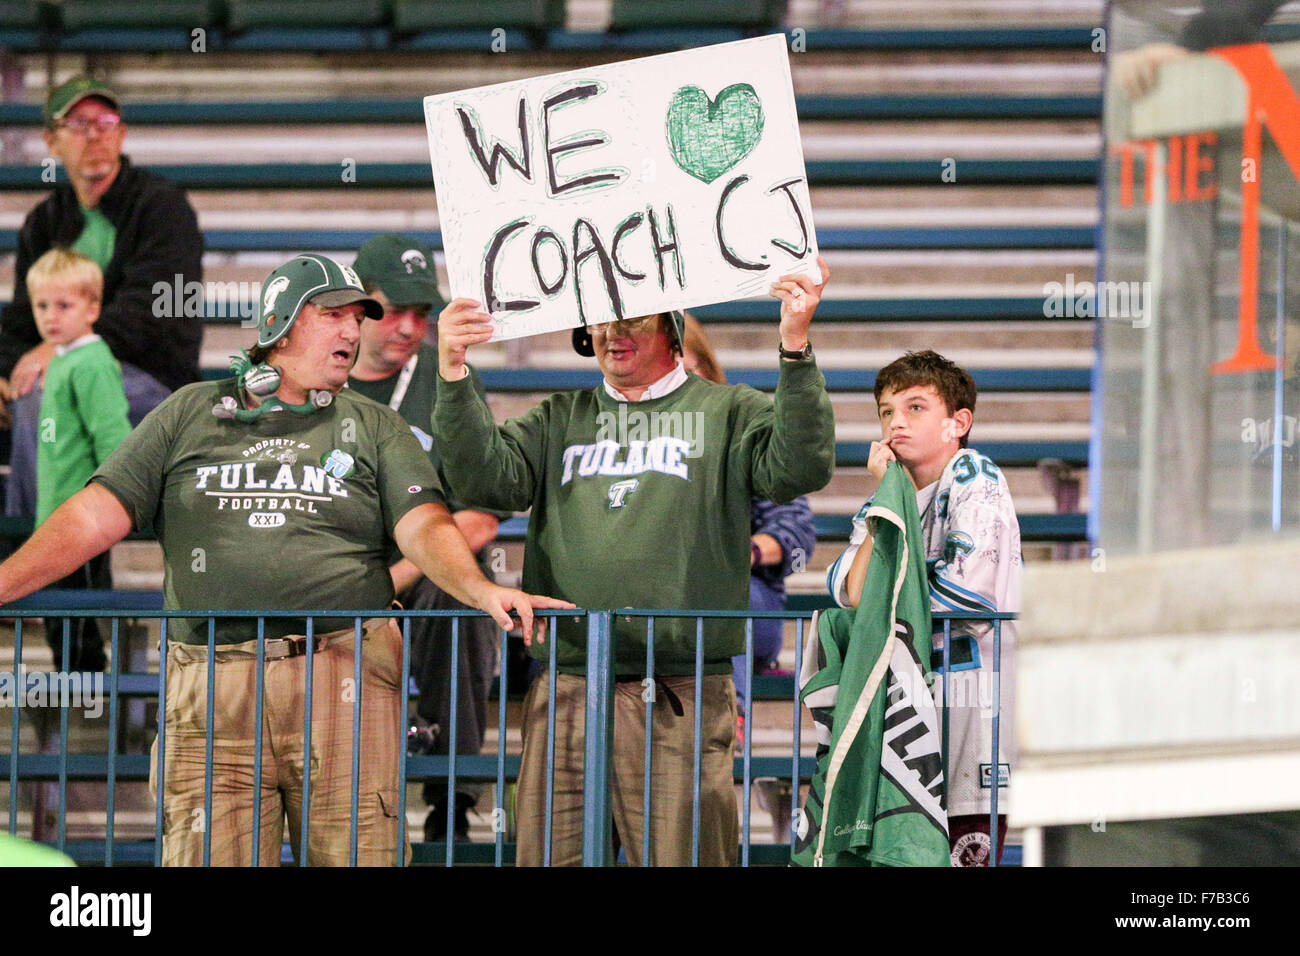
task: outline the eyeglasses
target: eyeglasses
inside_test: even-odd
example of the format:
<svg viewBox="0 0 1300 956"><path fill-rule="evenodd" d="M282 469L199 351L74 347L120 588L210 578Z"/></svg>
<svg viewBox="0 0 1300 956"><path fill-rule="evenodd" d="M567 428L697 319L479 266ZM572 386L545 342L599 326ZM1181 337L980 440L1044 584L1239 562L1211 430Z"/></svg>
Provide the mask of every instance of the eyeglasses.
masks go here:
<svg viewBox="0 0 1300 956"><path fill-rule="evenodd" d="M635 319L625 319L614 322L594 323L587 326L589 333L593 335L598 334L608 336L612 328L617 326L617 331L622 334L634 334L649 330L658 319L658 314Z"/></svg>
<svg viewBox="0 0 1300 956"><path fill-rule="evenodd" d="M122 121L120 116L106 114L92 119L76 118L55 123L55 128L65 130L73 135L82 137L86 136L93 130L103 134L109 134L120 128Z"/></svg>

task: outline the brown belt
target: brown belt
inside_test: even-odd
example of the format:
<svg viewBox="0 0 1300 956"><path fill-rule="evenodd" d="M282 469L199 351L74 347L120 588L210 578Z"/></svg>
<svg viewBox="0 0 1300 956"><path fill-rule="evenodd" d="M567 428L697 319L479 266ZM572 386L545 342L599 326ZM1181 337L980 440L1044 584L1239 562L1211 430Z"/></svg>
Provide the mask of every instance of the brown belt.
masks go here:
<svg viewBox="0 0 1300 956"><path fill-rule="evenodd" d="M263 639L264 660L269 662L302 656L309 652L306 635L287 635L282 637ZM355 626L312 636L311 651L319 651L331 643L355 637ZM225 660L246 660L256 657L256 650L224 650L219 645L214 654L214 660L219 663ZM371 633L388 625L389 618L375 618L362 622L362 640L368 638ZM206 647L202 645L193 646L206 654Z"/></svg>
<svg viewBox="0 0 1300 956"><path fill-rule="evenodd" d="M279 638L264 639L264 660L271 661L306 655L307 651L307 640L305 636L290 636ZM320 651L329 635L314 635L311 644L313 651ZM363 630L363 640L365 635Z"/></svg>

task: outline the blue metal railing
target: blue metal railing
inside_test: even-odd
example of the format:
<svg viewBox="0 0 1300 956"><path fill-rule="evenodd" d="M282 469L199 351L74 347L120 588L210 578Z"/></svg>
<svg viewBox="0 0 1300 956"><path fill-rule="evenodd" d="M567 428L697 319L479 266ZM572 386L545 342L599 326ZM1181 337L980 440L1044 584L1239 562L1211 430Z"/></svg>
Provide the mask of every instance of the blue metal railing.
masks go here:
<svg viewBox="0 0 1300 956"><path fill-rule="evenodd" d="M398 747L395 864L406 865L406 786L410 780L446 778L446 836L442 863L458 862L453 832L457 776L496 777L492 863L507 863L505 791L520 758L507 756L508 634L498 629L500 665L497 717L497 753L493 756L457 754L459 662L465 635L459 620L483 614L469 611L191 611L121 611L112 619L108 701L107 754L70 754L68 688L80 686L67 674L61 694L57 753L23 754L20 749L20 720L30 676L22 668L24 638L22 618L15 621L10 753L0 755L0 778L8 776L8 832L17 834L20 783L56 779L58 812L53 844L84 861L162 863L167 763L167 660L178 645L167 638L185 618L206 622L206 696L203 750L202 862L213 861L214 723L217 713L217 625L245 619L256 628L256 659L250 859L256 866L263 858L262 808L267 620L304 619L307 647L312 648L316 618L352 619L352 699L348 863L358 863L364 645L362 620L389 617L401 620L401 721L405 721L410 694L412 618L451 618L448 749L446 757L409 756L405 746ZM543 865L552 863L556 741L557 619L586 617L585 697L582 857L584 866L613 863L611 782L614 729L613 611L539 612L550 620L545 670L548 676ZM696 611L618 609L620 619L645 619L645 728L641 846L643 862L651 861L651 817L656 620L695 619L691 839L691 863L700 862L701 830L704 637L706 619L745 619L744 654L746 673L754 673L754 619L794 621L796 660L803 661L807 615L799 612ZM114 828L119 781L141 781L148 773L148 757L118 752L122 698L155 696L159 699L154 844L122 844ZM932 618L944 633L942 701L952 700L948 680L954 621L988 621L993 629L990 864L997 865L1000 767L1001 624L1015 614L935 613ZM746 732L732 771L742 788L739 861L745 867L755 861L750 817L756 769L767 777L784 758L753 757L754 685L742 706ZM68 783L83 780L106 780L104 842L67 840ZM325 649L304 652L303 764L298 863L307 863L311 813L315 660ZM122 619L160 620L158 674L122 674ZM792 744L788 767L791 821L798 819L801 782L811 777L815 761L801 754L802 708L796 679L786 697L793 704ZM83 609L43 612L62 619L62 660L69 661L71 619L107 616ZM792 827L780 859L760 843L762 862L784 862L795 841ZM944 778L948 776L949 707L942 707Z"/></svg>

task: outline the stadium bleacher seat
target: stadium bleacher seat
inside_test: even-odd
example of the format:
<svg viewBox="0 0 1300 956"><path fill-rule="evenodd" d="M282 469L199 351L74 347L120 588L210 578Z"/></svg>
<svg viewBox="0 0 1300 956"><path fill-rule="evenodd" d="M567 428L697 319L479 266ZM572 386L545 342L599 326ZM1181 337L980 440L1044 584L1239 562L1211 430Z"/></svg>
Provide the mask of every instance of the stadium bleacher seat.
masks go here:
<svg viewBox="0 0 1300 956"><path fill-rule="evenodd" d="M101 0L65 0L56 6L64 30L181 27L186 28L205 27L218 23L224 13L224 3L220 0L153 0L147 3L130 3L120 4L106 3Z"/></svg>
<svg viewBox="0 0 1300 956"><path fill-rule="evenodd" d="M565 25L565 0L393 0L393 29L400 34L413 33L431 30L452 30L478 28L529 29L559 28Z"/></svg>
<svg viewBox="0 0 1300 956"><path fill-rule="evenodd" d="M45 4L39 0L3 0L0 4L0 28L7 29L36 29L43 25L45 10Z"/></svg>
<svg viewBox="0 0 1300 956"><path fill-rule="evenodd" d="M387 22L390 4L387 0L226 0L228 11L227 27L233 32L261 27L286 28L309 28L332 27L357 28L382 26Z"/></svg>
<svg viewBox="0 0 1300 956"><path fill-rule="evenodd" d="M757 28L778 26L785 12L786 0L712 0L702 3L691 0L613 0L611 26L614 31L699 26L733 26Z"/></svg>

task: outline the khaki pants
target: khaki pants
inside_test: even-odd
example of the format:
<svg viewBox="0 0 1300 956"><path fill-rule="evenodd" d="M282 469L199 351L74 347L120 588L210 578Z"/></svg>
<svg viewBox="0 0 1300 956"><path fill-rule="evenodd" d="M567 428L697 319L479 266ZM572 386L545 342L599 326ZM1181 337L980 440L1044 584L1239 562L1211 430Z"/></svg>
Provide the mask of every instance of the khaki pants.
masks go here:
<svg viewBox="0 0 1300 956"><path fill-rule="evenodd" d="M660 677L652 718L652 752L650 865L687 867L691 862L692 783L694 752L694 677ZM735 866L739 837L733 771L733 742L737 711L734 684L731 675L705 675L702 690L699 862L702 866ZM559 674L556 681L555 761L551 864L580 865L582 847L584 734L586 681L583 677ZM640 683L618 683L615 688L611 796L615 826L630 865L642 865L645 709ZM517 866L542 866L545 834L548 675L544 673L531 686L524 703L523 750L517 797L518 821ZM684 713L675 714L663 686L678 696Z"/></svg>
<svg viewBox="0 0 1300 956"><path fill-rule="evenodd" d="M395 619L383 619L364 622L361 701L362 756L359 768L357 858L359 866L396 864L399 763L405 716L400 684L402 637ZM322 646L314 653L307 861L311 866L349 864L353 719L355 705L353 628L320 636ZM257 645L255 641L219 646L215 666L215 690L210 861L213 865L252 866ZM203 860L206 723L208 664L206 647L169 642L167 668L163 865L201 865ZM262 748L259 865L279 866L285 816L295 857L300 861L306 655L265 662ZM157 743L155 739L150 785L156 797Z"/></svg>

